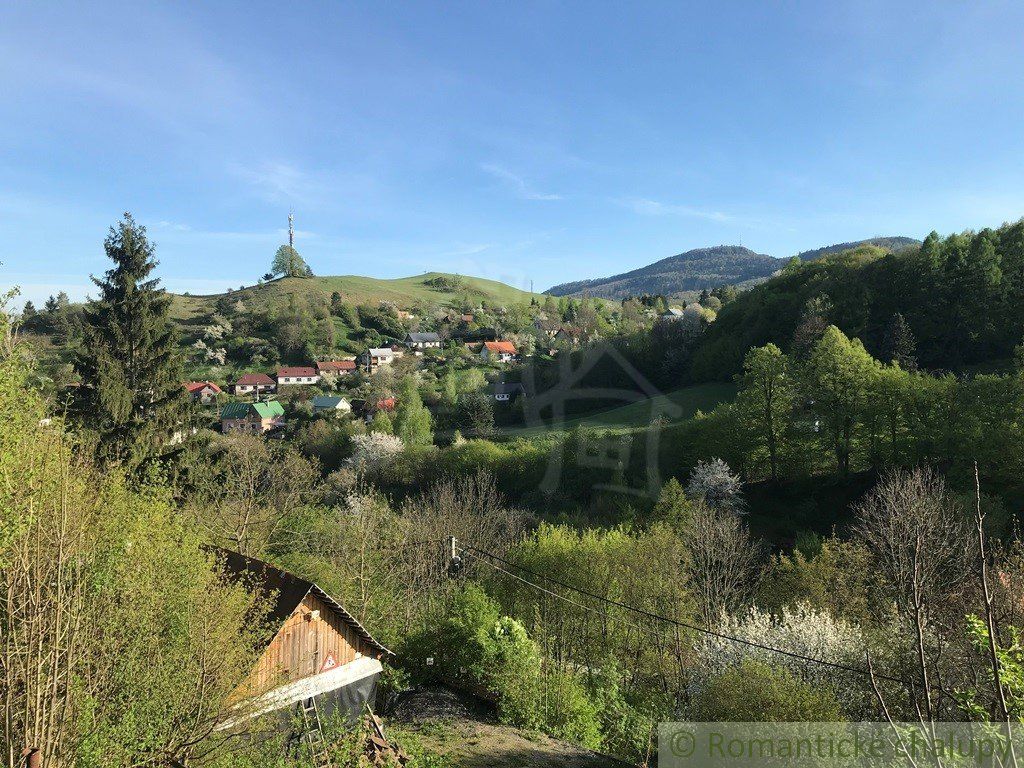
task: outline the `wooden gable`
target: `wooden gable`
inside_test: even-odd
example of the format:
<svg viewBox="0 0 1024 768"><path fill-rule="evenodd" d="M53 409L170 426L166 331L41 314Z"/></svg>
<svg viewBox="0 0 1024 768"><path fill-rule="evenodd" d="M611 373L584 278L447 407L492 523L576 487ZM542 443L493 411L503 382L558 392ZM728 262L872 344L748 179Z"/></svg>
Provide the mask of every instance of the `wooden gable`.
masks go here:
<svg viewBox="0 0 1024 768"><path fill-rule="evenodd" d="M264 651L249 676L244 688L253 693L264 692L285 684L320 674L365 657L380 658L381 652L364 641L352 626L336 613L333 608L315 594L309 593L285 621Z"/></svg>

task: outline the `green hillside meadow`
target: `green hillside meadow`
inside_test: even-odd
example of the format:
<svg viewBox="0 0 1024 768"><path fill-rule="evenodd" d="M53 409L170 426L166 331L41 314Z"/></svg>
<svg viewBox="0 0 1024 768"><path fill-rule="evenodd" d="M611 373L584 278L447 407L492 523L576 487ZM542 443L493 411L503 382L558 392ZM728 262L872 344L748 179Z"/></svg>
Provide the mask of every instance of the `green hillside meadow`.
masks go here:
<svg viewBox="0 0 1024 768"><path fill-rule="evenodd" d="M243 301L253 309L264 309L287 305L291 296L301 300L321 296L328 301L335 290L341 294L343 301L353 304L391 302L402 308L408 308L419 302L453 304L469 300L475 303L481 301L497 304L527 303L534 297L542 299L540 294L532 294L495 280L461 276L438 272L430 272L415 276L392 279L380 279L353 275L304 278L283 278L231 292L231 295ZM223 294L208 295L175 295L172 312L176 320L183 321L205 317L213 313L215 303ZM428 281L439 277L457 279L463 286L457 290L445 290L429 285Z"/></svg>
<svg viewBox="0 0 1024 768"><path fill-rule="evenodd" d="M581 425L591 428L608 430L642 428L650 427L651 413L670 403L681 408L680 414L669 421L681 421L692 418L698 411L709 412L721 403L732 401L736 393L735 385L728 383L712 383L685 387L648 399L582 416L567 419L559 425L541 425L519 428L507 429L506 434L518 437L529 437L552 432L569 431Z"/></svg>

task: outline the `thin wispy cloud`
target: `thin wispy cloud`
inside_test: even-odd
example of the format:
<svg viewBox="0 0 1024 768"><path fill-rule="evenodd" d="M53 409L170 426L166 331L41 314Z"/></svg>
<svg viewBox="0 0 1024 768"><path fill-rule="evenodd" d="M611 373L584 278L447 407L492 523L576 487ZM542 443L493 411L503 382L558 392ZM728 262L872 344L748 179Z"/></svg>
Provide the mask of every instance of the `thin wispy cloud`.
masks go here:
<svg viewBox="0 0 1024 768"><path fill-rule="evenodd" d="M480 165L481 170L499 180L515 192L521 198L530 200L547 201L555 201L563 199L562 195L542 192L535 189L521 176L499 165L490 163L485 163Z"/></svg>
<svg viewBox="0 0 1024 768"><path fill-rule="evenodd" d="M210 230L194 227L186 223L164 220L160 220L149 226L153 233L161 232L164 234L156 236L179 242L197 243L208 240L215 241L244 242L287 241L288 232L285 227L261 230ZM302 240L317 238L317 233L305 230L295 230L295 237Z"/></svg>
<svg viewBox="0 0 1024 768"><path fill-rule="evenodd" d="M736 217L720 211L704 209L685 205L664 203L648 199L630 199L619 202L638 214L648 216L669 216L689 218L694 218L723 223L736 221Z"/></svg>
<svg viewBox="0 0 1024 768"><path fill-rule="evenodd" d="M181 232L191 231L191 227L187 224L163 220L156 222L156 227L162 229L166 229Z"/></svg>
<svg viewBox="0 0 1024 768"><path fill-rule="evenodd" d="M302 202L314 198L322 191L321 186L313 177L292 164L278 161L267 161L251 166L232 165L230 169L240 178L251 186L258 196L272 203Z"/></svg>

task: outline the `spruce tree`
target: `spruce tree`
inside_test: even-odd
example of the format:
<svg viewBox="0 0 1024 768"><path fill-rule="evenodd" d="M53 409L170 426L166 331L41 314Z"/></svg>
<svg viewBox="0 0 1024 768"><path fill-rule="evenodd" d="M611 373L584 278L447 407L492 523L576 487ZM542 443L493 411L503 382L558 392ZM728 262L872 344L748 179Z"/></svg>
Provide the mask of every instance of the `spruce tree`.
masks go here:
<svg viewBox="0 0 1024 768"><path fill-rule="evenodd" d="M110 231L103 245L114 266L101 278L92 278L99 290L99 297L88 302L85 311L84 345L77 364L82 380L77 406L82 421L96 433L98 458L134 469L150 459L163 454L174 432L182 426L187 406L175 333L169 319L171 299L150 275L157 264L144 227L136 223L128 212Z"/></svg>
<svg viewBox="0 0 1024 768"><path fill-rule="evenodd" d="M910 327L901 313L895 313L886 328L882 344L881 357L883 361L898 364L904 371L913 371L917 370L916 342Z"/></svg>

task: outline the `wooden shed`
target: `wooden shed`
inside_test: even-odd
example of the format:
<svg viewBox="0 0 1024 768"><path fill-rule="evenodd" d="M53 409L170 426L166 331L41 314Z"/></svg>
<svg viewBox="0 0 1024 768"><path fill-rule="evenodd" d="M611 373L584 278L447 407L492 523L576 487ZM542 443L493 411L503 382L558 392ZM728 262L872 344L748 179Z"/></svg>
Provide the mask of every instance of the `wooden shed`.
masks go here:
<svg viewBox="0 0 1024 768"><path fill-rule="evenodd" d="M373 706L378 678L382 671L381 660L392 653L379 642L339 603L318 586L262 561L223 549L220 553L226 574L267 596L270 602L268 614L269 631L259 660L239 689L240 698L249 699L251 715L263 714L315 699L322 712L340 710L356 717L366 705Z"/></svg>

